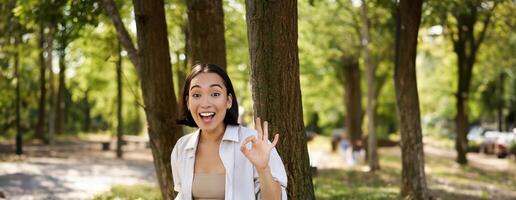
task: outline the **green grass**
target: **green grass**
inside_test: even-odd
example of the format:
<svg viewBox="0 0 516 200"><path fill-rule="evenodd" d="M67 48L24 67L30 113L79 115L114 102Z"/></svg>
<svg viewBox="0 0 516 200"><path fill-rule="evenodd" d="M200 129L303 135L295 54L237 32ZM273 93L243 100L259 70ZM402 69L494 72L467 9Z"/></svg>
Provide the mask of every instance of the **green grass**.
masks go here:
<svg viewBox="0 0 516 200"><path fill-rule="evenodd" d="M398 199L398 186L392 184L392 181L388 180L392 177L387 178L366 172L356 171L349 171L333 169L329 169L327 170L319 170L318 174L314 179L314 183L316 198L320 200L330 200L353 199L362 199L366 200L371 199L376 199L380 200L385 199Z"/></svg>
<svg viewBox="0 0 516 200"><path fill-rule="evenodd" d="M161 199L161 194L159 189L156 185L144 184L137 184L135 185L117 185L112 187L110 191L97 195L92 199L97 200L157 200Z"/></svg>

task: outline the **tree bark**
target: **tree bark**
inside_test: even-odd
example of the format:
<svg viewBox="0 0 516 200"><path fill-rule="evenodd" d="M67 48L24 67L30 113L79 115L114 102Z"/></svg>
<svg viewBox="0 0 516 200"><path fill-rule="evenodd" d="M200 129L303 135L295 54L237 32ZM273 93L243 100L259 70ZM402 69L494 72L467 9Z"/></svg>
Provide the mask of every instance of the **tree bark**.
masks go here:
<svg viewBox="0 0 516 200"><path fill-rule="evenodd" d="M48 142L44 134L46 109L45 110L46 102L46 79L45 75L46 71L46 61L44 56L45 48L45 40L46 42L45 33L45 27L42 23L40 25L38 42L39 52L40 78L40 91L38 111L38 119L35 131L35 138L40 140L46 143Z"/></svg>
<svg viewBox="0 0 516 200"><path fill-rule="evenodd" d="M345 98L346 116L345 120L347 136L349 136L353 149L356 150L358 149L362 138L362 109L361 100L362 96L360 83L361 84L360 68L359 67L358 58L354 56L344 56L342 59L344 74L345 94Z"/></svg>
<svg viewBox="0 0 516 200"><path fill-rule="evenodd" d="M116 62L117 84L117 122L118 120L117 127L117 148L116 152L117 158L122 158L123 156L122 146L123 140L123 125L122 104L122 100L123 96L122 91L122 62L121 47L119 42L118 44L117 52L118 54L118 59Z"/></svg>
<svg viewBox="0 0 516 200"><path fill-rule="evenodd" d="M16 98L15 102L15 106L16 112L15 110L16 120L15 122L16 126L16 154L19 155L23 154L23 143L21 127L20 122L20 84L19 63L19 46L18 48L19 42L15 42L16 51L14 54L14 71L15 69L14 75L16 79L16 89L15 94ZM17 40L19 39L14 39Z"/></svg>
<svg viewBox="0 0 516 200"><path fill-rule="evenodd" d="M84 96L82 101L83 107L84 120L82 129L83 129L84 132L86 132L90 131L91 123L91 105L89 101L89 93L90 89L88 87L84 92Z"/></svg>
<svg viewBox="0 0 516 200"><path fill-rule="evenodd" d="M120 19L116 6L113 0L103 0L104 4L109 15L114 23L117 30L119 40L127 51L132 51L129 56L137 70L141 85L148 127L148 131L154 163L163 199L174 199L175 195L173 189L173 184L170 159L171 152L176 142L182 135L181 127L176 124L177 112L177 103L174 91L167 34L164 6L164 0L133 0L137 31L137 39L139 50L134 47L124 26Z"/></svg>
<svg viewBox="0 0 516 200"><path fill-rule="evenodd" d="M377 146L377 140L375 128L376 127L375 120L375 115L374 102L376 98L375 95L375 71L376 71L375 67L371 61L369 46L370 39L369 30L369 24L367 14L367 4L366 0L362 0L361 12L362 30L362 46L364 62L366 66L367 82L367 105L366 110L368 122L368 152L367 150L368 158L368 164L371 171L375 171L380 168L378 159Z"/></svg>
<svg viewBox="0 0 516 200"><path fill-rule="evenodd" d="M47 35L46 39L46 43L47 45L45 50L47 53L46 66L48 67L49 81L49 101L48 124L48 132L47 137L49 146L54 144L55 122L55 113L56 103L55 84L54 73L52 68L53 64L53 53L54 31L54 27L50 25L49 29L49 33Z"/></svg>
<svg viewBox="0 0 516 200"><path fill-rule="evenodd" d="M280 133L280 140L276 146L286 168L289 183L287 190L289 199L315 199L310 168L303 121L299 75L299 64L297 40L297 0L271 1L246 0L246 17L249 43L254 111L254 115L270 122L270 133Z"/></svg>
<svg viewBox="0 0 516 200"><path fill-rule="evenodd" d="M502 70L499 75L499 79L498 98L499 103L498 104L497 111L498 131L504 131L503 125L504 117L503 113L504 101L504 80L505 78L504 73ZM505 130L505 131L509 131L510 130Z"/></svg>
<svg viewBox="0 0 516 200"><path fill-rule="evenodd" d="M65 51L65 47L60 47L59 52L59 79L56 104L56 111L55 109L56 114L55 129L56 134L64 134L65 124L65 88L66 90L65 82L65 75L66 65L65 56L66 52ZM62 45L66 45L64 44L59 44Z"/></svg>
<svg viewBox="0 0 516 200"><path fill-rule="evenodd" d="M226 54L224 32L224 17L222 0L186 0L188 11L187 10L188 18L188 41L189 45L188 59L190 59L189 63L193 64L200 63L209 63L216 64L225 69L227 65L226 60Z"/></svg>
<svg viewBox="0 0 516 200"><path fill-rule="evenodd" d="M401 139L402 161L402 179L401 194L403 199L419 199L426 200L430 198L427 188L424 166L424 157L420 119L420 113L417 87L415 62L417 49L417 39L421 16L422 0L401 0L398 5L397 22L395 73L394 78L397 102L397 107L400 124Z"/></svg>

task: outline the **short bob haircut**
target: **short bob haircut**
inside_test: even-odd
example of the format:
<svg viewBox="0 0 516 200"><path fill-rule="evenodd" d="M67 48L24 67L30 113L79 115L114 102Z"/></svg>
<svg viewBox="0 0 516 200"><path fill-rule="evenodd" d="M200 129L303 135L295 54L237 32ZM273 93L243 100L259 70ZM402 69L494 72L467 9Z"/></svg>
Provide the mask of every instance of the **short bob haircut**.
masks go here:
<svg viewBox="0 0 516 200"><path fill-rule="evenodd" d="M231 81L229 77L225 71L217 65L213 64L197 64L192 67L191 72L187 78L183 90L183 94L180 100L182 109L177 121L178 124L180 124L192 127L198 127L191 114L187 106L188 99L191 80L201 73L214 73L218 75L222 78L228 93L227 95L231 95L232 101L232 106L227 111L223 121L225 125L239 125L238 120L238 105L234 89Z"/></svg>

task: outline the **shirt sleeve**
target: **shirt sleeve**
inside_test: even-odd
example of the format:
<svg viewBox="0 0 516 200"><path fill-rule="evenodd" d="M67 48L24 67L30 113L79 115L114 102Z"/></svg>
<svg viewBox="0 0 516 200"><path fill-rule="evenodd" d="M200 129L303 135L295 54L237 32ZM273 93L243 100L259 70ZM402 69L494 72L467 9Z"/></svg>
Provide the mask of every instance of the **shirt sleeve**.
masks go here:
<svg viewBox="0 0 516 200"><path fill-rule="evenodd" d="M276 149L277 148L273 148L271 152L271 154L269 162L269 168L270 168L273 179L279 183L281 187L282 196L281 200L287 200L287 195L286 190L288 181L287 176L284 165ZM254 169L255 195L257 200L261 200L261 196L260 185L259 181L258 174L255 168Z"/></svg>
<svg viewBox="0 0 516 200"><path fill-rule="evenodd" d="M174 147L172 152L171 155L171 165L173 180L174 186L174 190L179 193L176 198L180 196L181 185L181 181L180 179L178 166L180 162L179 161L178 148L179 140Z"/></svg>

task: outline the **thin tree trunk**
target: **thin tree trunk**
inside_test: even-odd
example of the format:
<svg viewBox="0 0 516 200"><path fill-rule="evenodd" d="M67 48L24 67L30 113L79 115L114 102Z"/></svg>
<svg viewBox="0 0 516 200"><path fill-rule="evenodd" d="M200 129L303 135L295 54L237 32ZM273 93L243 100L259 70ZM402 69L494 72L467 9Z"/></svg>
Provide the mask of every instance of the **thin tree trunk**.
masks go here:
<svg viewBox="0 0 516 200"><path fill-rule="evenodd" d="M490 10L488 10L483 21L483 27L476 38L475 35L475 24L477 24L479 9L486 9L477 1L466 1L464 9L457 9L454 16L457 21L456 30L457 28L456 39L453 33L451 39L452 39L454 46L454 51L457 55L458 79L458 85L456 97L457 98L456 105L457 109L456 122L456 130L457 128L455 147L457 151L457 162L462 165L467 164L467 132L469 127L468 112L468 107L469 91L473 68L478 50L484 39L489 26L491 17L494 10L498 4L498 1L494 1L493 5Z"/></svg>
<svg viewBox="0 0 516 200"><path fill-rule="evenodd" d="M38 58L39 56L40 74L40 92L38 110L38 119L35 130L35 138L47 143L44 132L45 122L46 91L46 79L45 75L46 71L46 62L44 57L45 47L45 35L44 31L45 29L44 25L40 24L38 43L39 53Z"/></svg>
<svg viewBox="0 0 516 200"><path fill-rule="evenodd" d="M85 132L89 132L90 131L91 121L91 106L89 102L89 93L90 89L88 88L84 91L84 95L83 102L84 106L83 110L84 114L83 131Z"/></svg>
<svg viewBox="0 0 516 200"><path fill-rule="evenodd" d="M280 133L280 140L276 147L285 165L289 183L287 190L289 199L301 199L306 200L315 199L310 168L304 128L299 77L299 64L297 40L297 0L272 1L246 0L246 15L250 55L253 99L254 100L254 115L270 122L270 133Z"/></svg>
<svg viewBox="0 0 516 200"><path fill-rule="evenodd" d="M411 199L426 200L430 198L427 188L424 166L424 157L420 119L420 113L417 87L415 62L417 49L417 40L418 32L421 16L422 0L400 0L398 7L397 26L395 72L394 78L397 102L397 108L399 117L401 138L402 162L401 194L403 199Z"/></svg>
<svg viewBox="0 0 516 200"><path fill-rule="evenodd" d="M366 66L367 82L367 105L366 110L368 122L368 162L371 171L375 171L380 168L378 159L377 146L377 140L375 128L376 127L375 120L374 106L375 94L375 84L374 79L376 70L374 65L372 64L370 55L369 46L370 37L369 34L369 24L367 16L367 4L366 0L362 0L361 12L362 30L362 45L364 60Z"/></svg>
<svg viewBox="0 0 516 200"><path fill-rule="evenodd" d="M118 55L118 59L116 62L117 84L117 117L118 121L117 130L117 149L116 154L118 159L123 157L123 153L122 148L123 140L122 138L124 133L123 132L123 125L122 104L122 100L123 96L122 91L122 62L121 47L119 42L117 51Z"/></svg>
<svg viewBox="0 0 516 200"><path fill-rule="evenodd" d="M14 54L14 67L15 71L14 75L16 79L16 92L15 90L16 96L15 104L16 110L16 154L19 155L23 154L23 142L21 129L20 120L20 84L19 63L19 46L18 48L19 42L15 42L15 45L17 49L15 53Z"/></svg>
<svg viewBox="0 0 516 200"><path fill-rule="evenodd" d="M187 0L186 2L188 10L187 12L188 16L188 39L189 46L188 51L190 62L191 64L200 63L209 63L216 64L225 69L227 65L226 60L226 54L224 32L224 17L222 0Z"/></svg>
<svg viewBox="0 0 516 200"><path fill-rule="evenodd" d="M499 77L499 88L498 95L499 101L497 110L498 120L498 130L500 131L504 131L503 126L504 116L503 116L504 98L504 81L505 77L503 71L501 71Z"/></svg>
<svg viewBox="0 0 516 200"><path fill-rule="evenodd" d="M362 96L360 84L361 82L360 70L358 60L358 58L354 56L344 56L342 59L344 73L345 93L345 99L346 115L345 122L347 135L350 139L353 150L357 150L359 148L362 137L362 109L361 100Z"/></svg>
<svg viewBox="0 0 516 200"><path fill-rule="evenodd" d="M47 137L49 146L54 144L55 122L55 111L56 107L55 88L55 82L53 68L52 70L53 64L53 55L54 29L51 25L49 28L49 32L47 35L46 39L46 43L47 45L45 50L47 53L46 66L48 67L49 81L49 101L48 124L48 133Z"/></svg>
<svg viewBox="0 0 516 200"><path fill-rule="evenodd" d="M65 124L65 86L65 72L66 68L65 59L65 48L60 48L59 53L59 79L56 104L56 113L55 132L58 134L64 134ZM60 44L63 45L65 44Z"/></svg>

